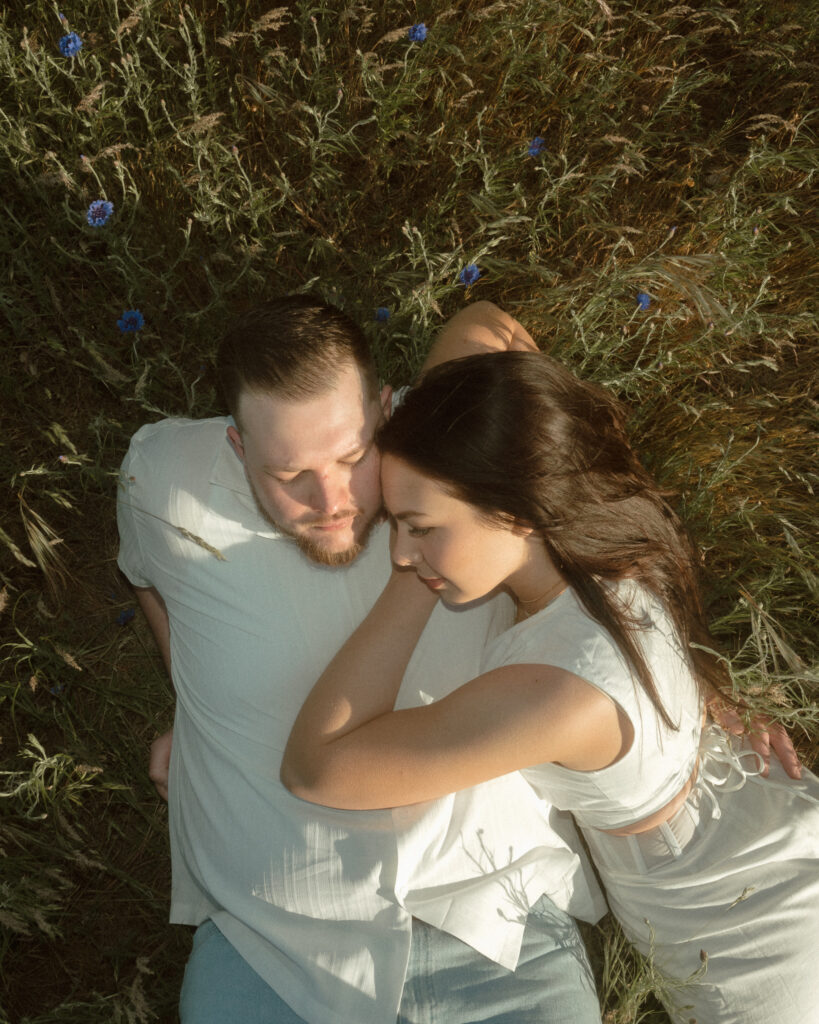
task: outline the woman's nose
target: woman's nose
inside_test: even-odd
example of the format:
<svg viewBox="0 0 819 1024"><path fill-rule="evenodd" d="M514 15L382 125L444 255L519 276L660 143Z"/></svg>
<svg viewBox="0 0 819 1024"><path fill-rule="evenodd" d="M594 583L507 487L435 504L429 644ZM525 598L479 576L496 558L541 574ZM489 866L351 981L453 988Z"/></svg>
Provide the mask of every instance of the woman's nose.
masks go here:
<svg viewBox="0 0 819 1024"><path fill-rule="evenodd" d="M411 538L403 537L398 533L394 533L392 548L392 559L395 564L399 566L411 566L417 564L420 560L418 553L414 550L414 546L410 542Z"/></svg>

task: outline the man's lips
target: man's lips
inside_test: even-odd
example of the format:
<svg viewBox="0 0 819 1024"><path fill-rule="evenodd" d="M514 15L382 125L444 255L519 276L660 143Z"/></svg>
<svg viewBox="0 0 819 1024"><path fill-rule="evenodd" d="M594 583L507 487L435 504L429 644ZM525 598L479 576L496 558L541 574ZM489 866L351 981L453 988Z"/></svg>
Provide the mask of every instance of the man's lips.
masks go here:
<svg viewBox="0 0 819 1024"><path fill-rule="evenodd" d="M333 532L342 530L350 526L356 517L356 513L351 512L341 517L337 517L327 521L321 521L307 524L307 529L314 529L326 532Z"/></svg>

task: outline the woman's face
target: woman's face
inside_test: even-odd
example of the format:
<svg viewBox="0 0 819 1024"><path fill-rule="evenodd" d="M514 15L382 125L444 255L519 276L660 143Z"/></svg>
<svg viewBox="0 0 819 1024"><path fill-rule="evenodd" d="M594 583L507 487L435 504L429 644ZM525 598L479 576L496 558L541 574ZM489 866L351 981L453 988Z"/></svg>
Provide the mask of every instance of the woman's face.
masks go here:
<svg viewBox="0 0 819 1024"><path fill-rule="evenodd" d="M392 556L395 565L413 567L420 578L448 604L464 604L480 598L513 581L525 568L529 559L528 531L518 531L506 526L490 524L469 504L447 493L441 484L417 471L401 459L385 454L380 465L383 496L393 529Z"/></svg>

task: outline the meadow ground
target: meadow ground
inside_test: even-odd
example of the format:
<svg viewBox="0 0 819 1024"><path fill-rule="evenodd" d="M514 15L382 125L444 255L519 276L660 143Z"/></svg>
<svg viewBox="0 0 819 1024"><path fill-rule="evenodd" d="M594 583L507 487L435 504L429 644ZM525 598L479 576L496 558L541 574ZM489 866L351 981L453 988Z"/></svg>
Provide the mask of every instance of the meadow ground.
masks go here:
<svg viewBox="0 0 819 1024"><path fill-rule="evenodd" d="M702 549L709 611L739 694L786 723L809 764L817 754L815 485L817 344L814 180L816 173L815 29L808 2L619 0L456 0L447 4L314 0L272 9L263 1L96 0L66 6L9 0L0 11L0 147L3 472L0 603L2 650L0 750L0 1022L171 1022L189 935L166 924L169 882L166 811L145 775L148 744L172 719L170 691L128 588L116 572L114 508L117 469L131 433L146 420L221 411L208 360L234 311L260 297L309 289L340 305L367 327L386 379L407 382L442 320L469 300L489 298L515 313L545 349L630 402L633 428L648 466L672 489ZM608 920L588 933L609 1024L661 1023L650 965L635 961ZM466 288L459 272L473 263L481 276ZM424 22L426 39L410 39L409 27Z"/></svg>

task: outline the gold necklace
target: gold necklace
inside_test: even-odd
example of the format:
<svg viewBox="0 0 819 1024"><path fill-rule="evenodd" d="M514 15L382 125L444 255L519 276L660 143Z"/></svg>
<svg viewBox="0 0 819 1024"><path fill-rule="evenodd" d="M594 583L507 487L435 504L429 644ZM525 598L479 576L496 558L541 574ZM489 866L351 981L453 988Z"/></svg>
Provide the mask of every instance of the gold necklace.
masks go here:
<svg viewBox="0 0 819 1024"><path fill-rule="evenodd" d="M560 593L565 589L568 585L564 579L560 578L540 596L529 600L516 600L516 623L523 621L544 608ZM540 607L536 607L529 611L522 610L521 605L537 604L542 601L543 603Z"/></svg>

